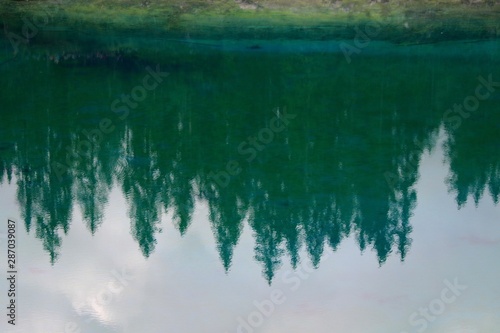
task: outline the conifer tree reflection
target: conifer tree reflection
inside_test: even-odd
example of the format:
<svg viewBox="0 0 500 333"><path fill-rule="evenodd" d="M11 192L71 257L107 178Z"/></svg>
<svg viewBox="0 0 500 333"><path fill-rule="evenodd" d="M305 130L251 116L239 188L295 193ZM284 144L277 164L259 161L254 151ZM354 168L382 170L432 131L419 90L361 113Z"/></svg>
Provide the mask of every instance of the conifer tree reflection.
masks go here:
<svg viewBox="0 0 500 333"><path fill-rule="evenodd" d="M481 103L480 108L467 119L463 119L460 126L455 130L447 126L447 140L444 147L447 161L450 169L447 181L449 190L454 193L458 207L463 207L471 196L477 207L485 192L489 193L495 204L499 203L500 185L500 159L498 151L500 116L498 112L498 101L488 100Z"/></svg>
<svg viewBox="0 0 500 333"><path fill-rule="evenodd" d="M118 161L118 155L113 152L115 147L119 146L121 131L116 129L113 133L102 133L93 141L89 141L89 137L80 133L76 135L75 141L78 142L86 141L91 143L90 149L87 152L85 157L75 164L74 172L75 186L74 190L75 194L75 199L79 204L83 215L83 219L91 233L94 234L101 223L103 219L104 209L107 203L113 182L113 172ZM85 108L78 110L84 112L79 113L77 117L76 124L85 124L92 123L91 120L96 117L105 117L109 111L105 106L96 107L91 108L97 108L94 113L90 112L86 112Z"/></svg>
<svg viewBox="0 0 500 333"><path fill-rule="evenodd" d="M133 237L137 241L144 256L148 258L154 249L156 241L155 237L155 233L159 231L159 226L161 210L161 184L158 180L158 175L156 163L156 155L152 149L152 145L150 133L150 129L142 127L136 127L138 128L128 129L125 135L125 157L122 174L120 176L123 190L129 206L129 214L132 226L131 229Z"/></svg>
<svg viewBox="0 0 500 333"><path fill-rule="evenodd" d="M381 59L369 57L349 65L333 55L314 55L314 59L293 55L227 55L209 54L203 56L203 66L194 61L177 59L178 68L120 123L116 122L116 129L88 151L88 156L70 164L61 179L51 167L52 162L66 162L68 149L73 150L84 137L81 128L93 128L104 117L118 117L108 110L110 101L139 82L142 74L113 69L101 76L100 70L85 69L94 84L77 87L69 76L79 68L63 69L30 61L26 71L44 74L32 77L37 90L17 95L12 85L2 83L7 99L6 125L0 124L0 176L6 180L17 179L18 199L27 230L34 230L55 263L64 234L69 230L73 205L78 204L91 234L98 232L113 183L120 187L127 201L132 235L145 258L152 255L161 229L161 215L165 210L180 234L188 232L196 203L208 204L210 224L223 269L230 271L234 252L247 220L255 241L255 258L262 267L262 275L270 284L285 259L296 268L304 251L315 268L319 266L325 251L338 249L345 238L354 237L361 251L373 250L382 265L394 251L402 261L410 250L412 226L410 222L417 198L415 186L422 154L434 146L441 113L435 111L433 95L442 65L418 61L407 67L407 59L394 60L390 73L374 81ZM462 206L470 194L478 202L486 188L498 203L500 170L496 150L498 117L490 104L484 103L484 115L464 123L460 129L449 133L446 152L450 167L449 187L456 193L457 203ZM298 117L282 130L273 134L273 139L255 150L255 156L240 153L238 147L267 127L276 107L283 106ZM227 170L228 161L237 161L240 171L222 184L213 177L213 173ZM386 172L396 175L393 183L387 185ZM81 108L91 96L95 107ZM453 93L439 90L448 99L455 99ZM457 74L452 80L460 81L462 76ZM21 99L24 104L14 107Z"/></svg>
<svg viewBox="0 0 500 333"><path fill-rule="evenodd" d="M23 135L18 142L17 157L15 161L18 192L18 199L27 230L34 229L36 237L42 240L44 249L49 253L51 264L57 260L62 240L61 233L68 234L70 222L74 202L72 193L73 179L70 171L60 178L50 169L53 161L64 160L65 156L60 145L70 145L70 127L62 124L71 124L71 117L63 117L62 122L55 122L51 120L54 114L60 114L59 104L54 105L51 100L52 96L35 95L26 103L33 103L34 107L47 110L34 115L27 111L17 115L17 121L21 120L24 128Z"/></svg>

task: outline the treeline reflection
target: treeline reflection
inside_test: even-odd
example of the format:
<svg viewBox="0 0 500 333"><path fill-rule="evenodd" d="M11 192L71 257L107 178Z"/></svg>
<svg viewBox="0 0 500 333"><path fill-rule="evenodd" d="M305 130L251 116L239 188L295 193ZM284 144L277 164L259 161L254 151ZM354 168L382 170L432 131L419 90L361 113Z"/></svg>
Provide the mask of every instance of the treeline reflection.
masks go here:
<svg viewBox="0 0 500 333"><path fill-rule="evenodd" d="M139 84L146 72L140 68L114 67L108 62L91 66L74 63L69 66L42 59L11 63L1 80L2 116L0 139L0 179L17 184L17 198L27 230L41 240L53 263L57 261L64 236L69 231L74 207L79 205L90 233L98 233L112 187L118 186L126 198L132 234L145 258L152 254L160 234L160 217L163 211L171 212L175 226L182 235L188 232L196 202L202 200L208 202L210 222L224 270L228 270L246 220L255 236L255 259L263 266L263 275L270 282L283 260L289 260L294 268L300 262L299 253L303 247L316 268L326 247L336 250L346 237L355 237L361 251L374 250L381 265L393 253L403 261L411 246L411 215L417 203L416 183L422 154L434 149L444 110L464 98L475 85L475 77L486 69L483 61L472 62L465 68L460 63L437 57L400 56L391 58L383 57L364 57L348 65L340 54L290 55L254 54L249 51L245 53L187 53L182 56L151 56L151 67L158 65L171 74L123 119L111 110L111 102ZM446 181L460 208L470 196L477 203L486 192L498 203L500 179L498 94L494 96L456 130L447 129L445 153L450 173ZM279 108L297 116L248 162L238 151L240 144L267 127ZM213 175L226 169L229 161L238 162L239 173L231 177L228 184L217 182ZM104 118L111 121L113 129L92 142L85 133L97 129ZM92 143L79 157L74 155L83 140ZM388 182L386 174L399 175Z"/></svg>

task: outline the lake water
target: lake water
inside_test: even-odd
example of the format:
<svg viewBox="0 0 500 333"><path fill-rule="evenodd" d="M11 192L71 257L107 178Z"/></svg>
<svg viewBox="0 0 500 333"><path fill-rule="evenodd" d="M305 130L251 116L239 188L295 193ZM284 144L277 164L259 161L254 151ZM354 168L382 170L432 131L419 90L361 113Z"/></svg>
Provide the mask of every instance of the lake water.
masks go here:
<svg viewBox="0 0 500 333"><path fill-rule="evenodd" d="M309 332L390 333L492 333L500 329L500 296L498 254L500 250L500 44L499 40L442 42L422 45L401 45L374 41L348 57L340 49L350 41L165 39L146 35L105 35L73 39L56 37L24 48L14 56L9 41L2 39L0 63L0 186L2 269L7 276L7 219L16 221L17 257L17 325L8 325L4 312L1 325L10 333L126 332L289 333ZM7 280L2 277L2 308L7 307Z"/></svg>

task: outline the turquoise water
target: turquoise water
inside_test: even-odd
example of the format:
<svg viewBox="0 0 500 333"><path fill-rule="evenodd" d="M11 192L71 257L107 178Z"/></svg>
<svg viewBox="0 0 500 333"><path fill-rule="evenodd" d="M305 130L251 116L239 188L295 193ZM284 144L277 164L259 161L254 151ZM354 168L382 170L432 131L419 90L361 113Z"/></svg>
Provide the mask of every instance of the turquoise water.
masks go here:
<svg viewBox="0 0 500 333"><path fill-rule="evenodd" d="M351 41L161 39L156 36L92 36L72 41L55 39L31 46L14 55L9 41L3 41L0 84L1 110L0 137L1 219L18 221L19 291L18 324L5 326L9 332L333 332L496 332L500 326L497 253L500 248L499 201L500 183L500 43L496 41L447 42L406 46L374 41L348 58L340 48ZM6 230L2 229L2 246L6 244Z"/></svg>

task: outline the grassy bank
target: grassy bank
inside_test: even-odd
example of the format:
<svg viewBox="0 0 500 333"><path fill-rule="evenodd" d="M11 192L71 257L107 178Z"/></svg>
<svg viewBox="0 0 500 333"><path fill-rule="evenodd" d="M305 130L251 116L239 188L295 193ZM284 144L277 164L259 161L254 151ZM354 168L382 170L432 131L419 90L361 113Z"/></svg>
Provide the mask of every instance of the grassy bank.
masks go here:
<svg viewBox="0 0 500 333"><path fill-rule="evenodd" d="M359 0L290 0L171 0L167 1L141 0L89 0L54 0L22 1L0 0L0 10L4 24L10 29L22 29L23 18L44 22L43 18L50 17L42 30L80 29L86 31L104 30L131 31L151 31L195 38L298 38L321 39L347 39L355 37L354 27L370 22L379 24L381 28L377 35L378 39L400 42L423 42L443 39L478 38L497 38L500 34L500 1L496 0L427 0L422 1L384 0L377 1Z"/></svg>

